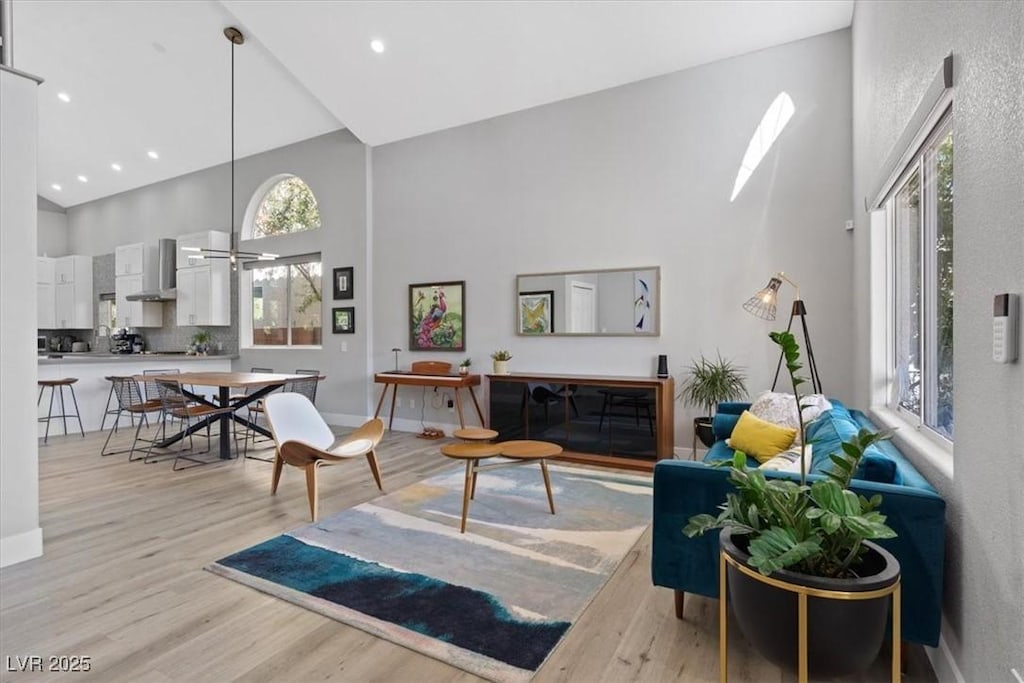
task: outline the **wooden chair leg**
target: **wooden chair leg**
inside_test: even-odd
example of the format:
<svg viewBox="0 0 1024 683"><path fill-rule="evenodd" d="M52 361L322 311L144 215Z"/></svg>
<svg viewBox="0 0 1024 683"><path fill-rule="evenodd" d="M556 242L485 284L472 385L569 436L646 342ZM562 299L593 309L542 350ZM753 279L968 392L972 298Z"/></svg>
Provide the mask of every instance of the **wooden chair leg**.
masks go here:
<svg viewBox="0 0 1024 683"><path fill-rule="evenodd" d="M366 455L367 460L374 478L379 490L383 491L381 475L378 462L376 458L375 451L371 450Z"/></svg>
<svg viewBox="0 0 1024 683"><path fill-rule="evenodd" d="M317 521L318 501L317 474L317 462L308 464L305 468L306 473L307 491L311 514L311 518L313 522Z"/></svg>
<svg viewBox="0 0 1024 683"><path fill-rule="evenodd" d="M471 459L466 459L466 466L463 501L460 532L461 533L465 532L470 496L472 489L472 482L475 472L476 461Z"/></svg>
<svg viewBox="0 0 1024 683"><path fill-rule="evenodd" d="M540 459L540 465L546 489L551 514L555 514L555 507L551 487L549 474L546 462L544 459Z"/></svg>
<svg viewBox="0 0 1024 683"><path fill-rule="evenodd" d="M677 619L683 619L683 612L685 593L684 591L676 590L674 592L674 605L675 615Z"/></svg>
<svg viewBox="0 0 1024 683"><path fill-rule="evenodd" d="M475 501L475 492L477 481L477 476L478 474L475 470L472 475L472 479L470 491L470 499Z"/></svg>
<svg viewBox="0 0 1024 683"><path fill-rule="evenodd" d="M275 496L282 475L284 462L280 455L279 451L275 448L274 462L273 466L272 485L271 494ZM246 444L248 440L248 435L246 435Z"/></svg>

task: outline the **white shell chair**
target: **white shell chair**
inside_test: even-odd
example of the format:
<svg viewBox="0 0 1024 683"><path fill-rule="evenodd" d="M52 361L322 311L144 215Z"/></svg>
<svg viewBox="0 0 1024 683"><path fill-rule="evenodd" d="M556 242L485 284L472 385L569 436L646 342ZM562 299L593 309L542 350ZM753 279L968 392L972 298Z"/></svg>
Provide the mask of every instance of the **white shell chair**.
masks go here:
<svg viewBox="0 0 1024 683"><path fill-rule="evenodd" d="M276 494L284 463L305 469L307 488L312 520L317 521L318 508L317 469L324 465L336 464L365 454L378 488L383 490L375 449L385 433L382 419L375 418L365 423L351 434L338 441L307 396L296 393L274 393L264 399L265 414L275 441L276 449L271 494Z"/></svg>

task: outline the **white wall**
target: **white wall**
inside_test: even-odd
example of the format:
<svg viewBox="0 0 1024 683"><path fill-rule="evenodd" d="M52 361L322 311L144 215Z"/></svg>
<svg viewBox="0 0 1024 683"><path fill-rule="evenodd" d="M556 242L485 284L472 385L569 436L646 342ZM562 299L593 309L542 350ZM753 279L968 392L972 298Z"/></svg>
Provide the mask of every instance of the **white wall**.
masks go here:
<svg viewBox="0 0 1024 683"><path fill-rule="evenodd" d="M843 228L850 211L851 169L850 33L840 31L626 86L384 146L374 149L375 369L392 367L391 346L407 347L407 284L435 280L467 280L467 354L406 353L403 359L474 357L478 371L489 369L489 353L500 347L513 351L512 370L653 376L658 354L665 353L677 375L693 356L719 351L748 368L752 392L770 385L778 354L767 333L786 324L792 288L782 293L781 321L770 325L743 312L741 304L777 270L784 270L802 285L815 349L826 391L847 401L852 391L852 238ZM515 273L651 266L662 266L662 335L652 339L514 337ZM768 106L783 89L792 97L797 113L734 204L728 200L748 142ZM688 444L692 411L677 411L676 444ZM451 422L449 415L427 411L427 420ZM419 408L404 415L419 421Z"/></svg>
<svg viewBox="0 0 1024 683"><path fill-rule="evenodd" d="M907 453L947 500L947 553L943 637L965 681L1010 681L1012 666L1024 677L1024 498L1020 493L1024 430L1024 365L997 365L991 361L991 315L993 294L1006 291L1024 293L1024 21L1024 4L1017 2L861 2L856 5L853 27L854 194L857 256L854 277L857 308L857 392L861 403L869 396L868 275L869 233L862 201L888 169L881 168L945 55L954 54L954 266L956 298L954 310L955 424L954 474L913 452ZM935 664L940 680L956 680L954 670L939 658Z"/></svg>
<svg viewBox="0 0 1024 683"><path fill-rule="evenodd" d="M38 210L37 215L37 255L42 256L56 257L68 255L68 222L66 213L46 210Z"/></svg>
<svg viewBox="0 0 1024 683"><path fill-rule="evenodd" d="M38 468L35 410L30 398L35 396L37 371L34 341L37 313L35 288L25 284L35 282L36 230L36 197L37 85L35 81L0 69L0 241L0 408L0 567L38 556L42 553L42 533L39 527Z"/></svg>
<svg viewBox="0 0 1024 683"><path fill-rule="evenodd" d="M325 413L348 416L342 420L349 423L365 417L367 388L366 331L364 305L368 283L366 279L365 170L364 146L347 131L339 131L236 161L235 217L240 226L251 196L266 179L282 173L296 174L309 184L317 200L323 226L318 230L266 242L259 250L305 253L320 250L324 269L323 344L320 350L242 350L234 368L267 367L287 373L299 368L319 369L328 376L318 389L317 406ZM230 221L230 174L226 164L67 209L71 253L96 255L111 253L118 245L205 230L228 230ZM331 302L331 268L351 265L355 267L355 300ZM330 329L331 304L357 306L357 334L332 335Z"/></svg>

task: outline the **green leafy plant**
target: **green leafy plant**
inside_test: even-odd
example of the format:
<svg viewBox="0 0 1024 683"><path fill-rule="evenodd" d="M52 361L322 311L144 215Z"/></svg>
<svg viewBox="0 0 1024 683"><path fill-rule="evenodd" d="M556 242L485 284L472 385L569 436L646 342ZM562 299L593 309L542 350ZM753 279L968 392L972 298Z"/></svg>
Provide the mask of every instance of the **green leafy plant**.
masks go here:
<svg viewBox="0 0 1024 683"><path fill-rule="evenodd" d="M472 361L470 358L466 358L460 363L460 367L464 367L468 368L472 365Z"/></svg>
<svg viewBox="0 0 1024 683"><path fill-rule="evenodd" d="M509 351L505 350L497 350L491 354L492 359L498 361L507 361L511 359L512 355Z"/></svg>
<svg viewBox="0 0 1024 683"><path fill-rule="evenodd" d="M878 494L869 500L849 490L850 482L865 451L870 445L891 437L892 429L877 433L862 428L857 435L841 444L841 452L829 455L834 468L808 486L804 450L802 446L799 483L786 479L768 479L760 469L747 469L745 453L737 451L732 461L727 462L735 492L729 493L717 516L702 514L691 517L683 532L691 538L714 529L730 527L734 534L749 535L750 564L766 575L783 568L814 576L841 578L855 576L858 563L866 551L864 540L891 538L897 534L885 524L886 517L877 511L882 499ZM771 337L782 349L798 406L800 401L799 386L807 380L797 374L801 368L799 346L790 332L772 332ZM800 416L800 433L805 438L805 424Z"/></svg>
<svg viewBox="0 0 1024 683"><path fill-rule="evenodd" d="M677 397L687 404L704 408L706 416L711 416L714 409L720 402L739 400L746 397L745 376L740 367L716 354L718 359L712 360L702 356L685 369L688 374Z"/></svg>

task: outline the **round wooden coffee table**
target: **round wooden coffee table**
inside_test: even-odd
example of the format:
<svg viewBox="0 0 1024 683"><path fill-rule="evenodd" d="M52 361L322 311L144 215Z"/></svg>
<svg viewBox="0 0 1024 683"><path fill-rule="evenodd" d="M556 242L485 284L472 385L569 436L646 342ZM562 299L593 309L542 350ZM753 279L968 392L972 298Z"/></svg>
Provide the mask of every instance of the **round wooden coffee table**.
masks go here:
<svg viewBox="0 0 1024 683"><path fill-rule="evenodd" d="M556 444L538 441L520 441L494 443L471 441L445 444L441 448L442 454L452 459L465 460L466 469L460 532L465 532L469 501L474 498L477 475L480 471L512 467L539 461L545 485L551 514L555 514L555 510L548 472L545 459L562 453L562 448ZM509 461L480 465L480 460L504 455Z"/></svg>

